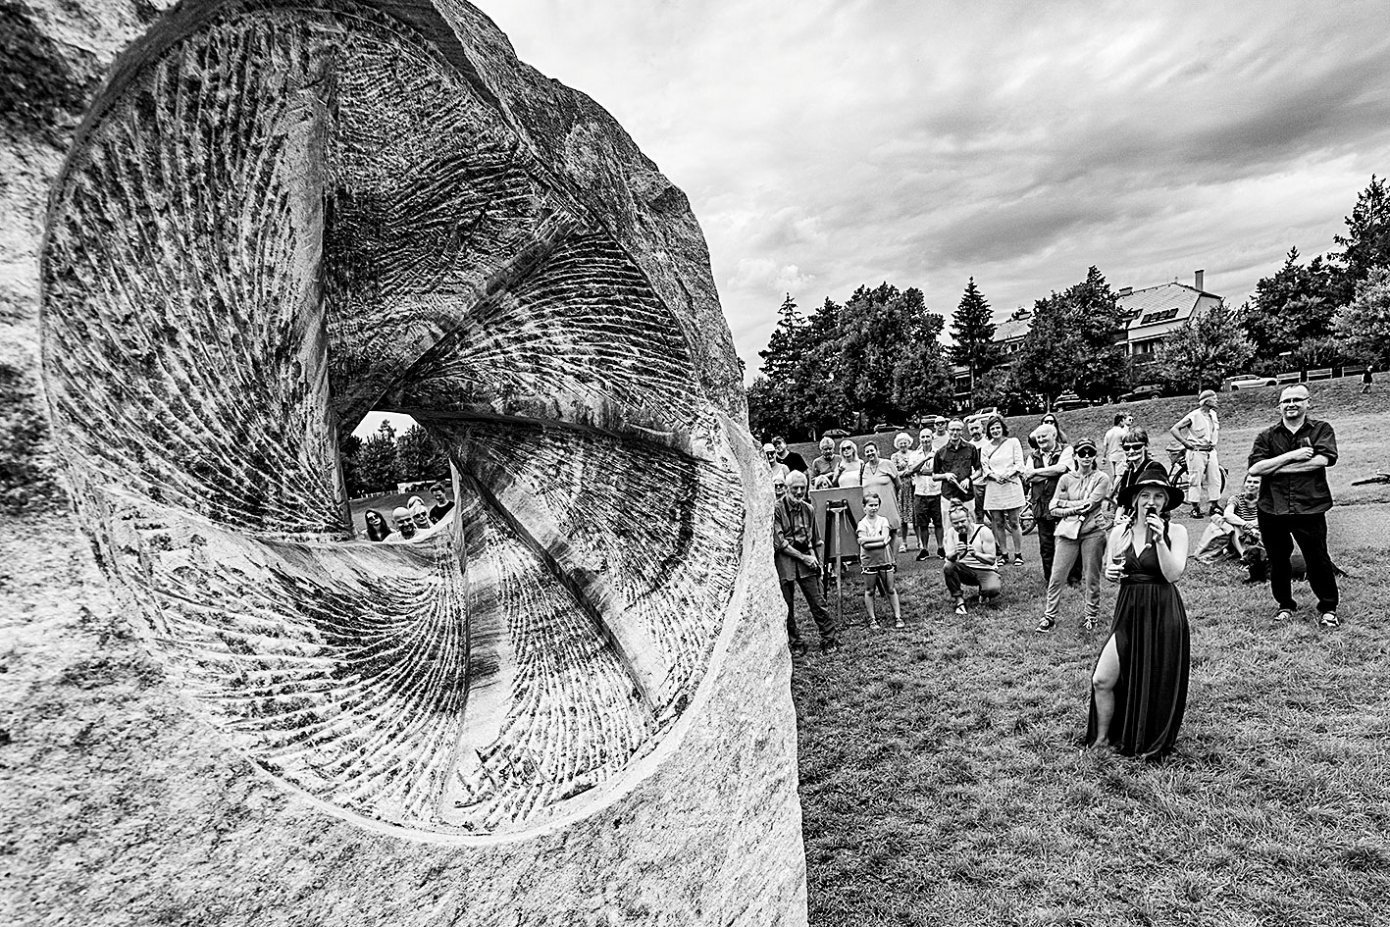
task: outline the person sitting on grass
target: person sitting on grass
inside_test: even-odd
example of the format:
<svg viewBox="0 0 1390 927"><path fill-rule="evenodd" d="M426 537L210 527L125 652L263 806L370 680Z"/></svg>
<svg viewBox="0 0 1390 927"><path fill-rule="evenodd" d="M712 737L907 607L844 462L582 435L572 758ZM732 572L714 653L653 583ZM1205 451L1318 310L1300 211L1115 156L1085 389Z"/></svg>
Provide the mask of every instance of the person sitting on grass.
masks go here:
<svg viewBox="0 0 1390 927"><path fill-rule="evenodd" d="M997 600L1001 590L1001 580L996 563L997 548L993 533L986 526L975 524L968 509L963 505L954 505L950 511L951 529L945 536L945 563L943 567L943 577L954 604L955 613L960 616L968 615L963 587L967 585L977 587L979 599L983 604Z"/></svg>
<svg viewBox="0 0 1390 927"><path fill-rule="evenodd" d="M1230 545L1247 570L1246 583L1264 583L1268 578L1267 564L1259 527L1257 502L1262 479L1255 475L1247 475L1240 493L1232 496L1224 512L1223 520L1234 529L1230 537Z"/></svg>
<svg viewBox="0 0 1390 927"><path fill-rule="evenodd" d="M864 515L857 528L857 536L861 553L861 565L865 580L864 598L869 617L869 628L874 629L879 627L876 616L874 597L876 591L880 591L891 601L895 628L903 628L899 597L894 584L895 567L891 545L892 530L887 518L880 514L882 502L879 492L870 490L863 495Z"/></svg>

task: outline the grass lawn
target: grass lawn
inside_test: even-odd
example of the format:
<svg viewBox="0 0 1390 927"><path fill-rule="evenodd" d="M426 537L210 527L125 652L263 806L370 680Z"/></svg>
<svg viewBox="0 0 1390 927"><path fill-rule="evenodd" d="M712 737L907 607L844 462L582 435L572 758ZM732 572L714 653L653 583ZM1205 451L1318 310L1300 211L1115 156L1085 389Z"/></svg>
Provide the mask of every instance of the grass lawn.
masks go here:
<svg viewBox="0 0 1390 927"><path fill-rule="evenodd" d="M1192 624L1192 669L1187 713L1174 755L1157 764L1082 751L1091 667L1109 629L1081 631L1079 593L1068 589L1057 632L1035 635L1043 588L1034 540L1027 539L1028 565L1005 569L1005 604L960 618L948 613L939 559L916 564L899 554L906 630L867 631L861 597L845 597L845 650L827 658L814 651L795 665L792 688L799 718L800 770L812 925L1285 925L1390 923L1390 650L1386 635L1390 582L1385 575L1386 542L1333 552L1351 576L1342 583L1344 627L1327 633L1308 621L1313 603L1305 583L1294 588L1305 609L1294 623L1275 627L1267 588L1241 585L1236 566L1193 563L1180 585ZM1112 614L1115 587L1104 584L1102 614Z"/></svg>

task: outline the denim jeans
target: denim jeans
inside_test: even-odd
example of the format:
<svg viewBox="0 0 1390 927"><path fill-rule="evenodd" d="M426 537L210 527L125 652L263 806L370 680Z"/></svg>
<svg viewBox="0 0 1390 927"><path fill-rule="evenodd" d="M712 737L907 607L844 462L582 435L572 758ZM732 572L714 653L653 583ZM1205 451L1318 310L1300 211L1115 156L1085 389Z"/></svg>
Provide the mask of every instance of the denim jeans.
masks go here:
<svg viewBox="0 0 1390 927"><path fill-rule="evenodd" d="M1092 620L1098 616L1100 599L1100 581L1107 540L1105 530L1092 530L1078 539L1056 538L1051 571L1047 586L1045 612L1045 618L1056 620L1059 611L1062 593L1067 583L1067 578L1079 556L1082 568L1082 586L1084 597L1084 616Z"/></svg>

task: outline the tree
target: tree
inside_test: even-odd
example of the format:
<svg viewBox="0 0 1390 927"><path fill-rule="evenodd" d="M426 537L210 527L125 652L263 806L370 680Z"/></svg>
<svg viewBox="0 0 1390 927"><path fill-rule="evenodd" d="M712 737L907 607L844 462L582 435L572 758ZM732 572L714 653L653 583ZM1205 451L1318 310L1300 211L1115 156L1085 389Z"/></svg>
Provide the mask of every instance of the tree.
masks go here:
<svg viewBox="0 0 1390 927"><path fill-rule="evenodd" d="M400 481L397 466L396 437L394 429L388 421L383 421L378 431L364 441L357 456L359 478L365 491L374 493L392 491Z"/></svg>
<svg viewBox="0 0 1390 927"><path fill-rule="evenodd" d="M1190 318L1170 335L1160 348L1155 361L1160 377L1172 385L1181 387L1188 393L1204 388L1218 388L1225 377L1244 369L1254 354L1254 347L1240 325L1237 317L1222 300L1213 308Z"/></svg>
<svg viewBox="0 0 1390 927"><path fill-rule="evenodd" d="M1350 304L1339 309L1334 319L1334 333L1348 355L1379 370L1390 368L1390 266L1381 266L1371 270L1366 278L1357 284L1354 297Z"/></svg>
<svg viewBox="0 0 1390 927"><path fill-rule="evenodd" d="M1276 273L1257 282L1254 298L1244 306L1241 315L1242 324L1255 350L1255 359L1267 367L1288 363L1278 359L1302 349L1305 353L1310 343L1324 344L1331 333L1331 321L1341 301L1341 280L1338 270L1318 256L1305 266L1299 263L1299 253L1296 247L1290 249L1282 266Z"/></svg>
<svg viewBox="0 0 1390 927"><path fill-rule="evenodd" d="M349 432L340 436L339 445L339 460L343 475L344 486L350 498L354 498L365 493L367 488L361 483L359 456L363 442L354 434Z"/></svg>
<svg viewBox="0 0 1390 927"><path fill-rule="evenodd" d="M447 479L450 474L448 458L444 450L426 430L418 424L414 424L396 439L397 474L400 482L409 482L425 480Z"/></svg>
<svg viewBox="0 0 1390 927"><path fill-rule="evenodd" d="M953 363L966 366L969 370L972 405L992 404L977 394L979 379L996 367L1002 361L1002 351L994 339L996 329L989 305L971 277L955 312L952 317L951 334L956 343L948 350Z"/></svg>
<svg viewBox="0 0 1390 927"><path fill-rule="evenodd" d="M949 374L939 342L945 319L927 310L921 291L913 287L901 292L894 286L885 282L872 289L860 285L840 313L839 374L850 408L871 420L902 420L950 397Z"/></svg>
<svg viewBox="0 0 1390 927"><path fill-rule="evenodd" d="M1345 280L1342 284L1339 303L1345 303L1352 298L1356 284L1366 279L1374 269L1390 265L1390 194L1384 181L1373 174L1369 186L1359 194L1351 215L1344 218L1348 234L1334 236L1334 241L1344 249L1336 256L1344 266Z"/></svg>
<svg viewBox="0 0 1390 927"><path fill-rule="evenodd" d="M848 413L843 387L839 379L839 324L841 307L827 298L819 309L808 318L802 316L789 293L779 309L779 321L770 338L767 349L758 353L762 359L761 376L757 378L748 393L750 429L763 438L775 433L806 434L814 438L821 430L842 425Z"/></svg>
<svg viewBox="0 0 1390 927"><path fill-rule="evenodd" d="M1093 266L1088 269L1087 278L1065 290L1035 302L1031 329L1017 355L1014 367L1014 377L1023 389L1043 395L1049 403L1063 392L1074 391L1083 398L1100 398L1120 391L1125 382L1126 360L1123 338L1125 319L1114 294L1102 274Z"/></svg>

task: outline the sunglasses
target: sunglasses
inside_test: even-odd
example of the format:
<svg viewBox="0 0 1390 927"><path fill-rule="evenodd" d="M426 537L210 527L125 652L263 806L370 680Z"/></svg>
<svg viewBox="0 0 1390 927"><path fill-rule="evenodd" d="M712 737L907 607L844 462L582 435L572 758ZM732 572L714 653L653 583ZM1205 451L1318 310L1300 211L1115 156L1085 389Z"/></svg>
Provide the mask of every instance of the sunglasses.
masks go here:
<svg viewBox="0 0 1390 927"><path fill-rule="evenodd" d="M1125 450L1139 450L1147 446L1141 442L1125 442L1120 446Z"/></svg>
<svg viewBox="0 0 1390 927"><path fill-rule="evenodd" d="M1075 456L1080 457L1093 457L1097 456L1096 451L1091 449L1083 449L1075 452Z"/></svg>

